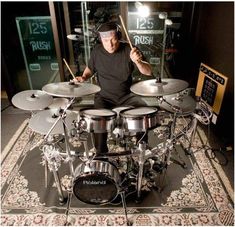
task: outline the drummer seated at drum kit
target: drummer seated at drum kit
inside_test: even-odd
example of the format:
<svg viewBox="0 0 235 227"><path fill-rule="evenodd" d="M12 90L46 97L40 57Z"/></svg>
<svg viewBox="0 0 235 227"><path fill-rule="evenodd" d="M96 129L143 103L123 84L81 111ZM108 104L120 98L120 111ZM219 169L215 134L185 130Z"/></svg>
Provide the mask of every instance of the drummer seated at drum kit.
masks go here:
<svg viewBox="0 0 235 227"><path fill-rule="evenodd" d="M111 109L122 106L142 107L147 105L141 98L130 92L130 88L132 84L132 74L136 66L140 73L148 76L152 76L152 70L150 64L144 60L142 53L135 47L131 49L128 43L121 41L121 30L119 25L114 22L108 22L103 24L97 29L100 42L94 48L91 53L91 56L82 76L75 77L78 82L83 82L85 81L96 73L98 85L100 86L101 90L100 92L95 94L94 103L94 108L100 108ZM107 132L103 133L94 133L96 153L97 155L108 152L107 141ZM144 135L143 132L137 132L137 141ZM147 144L147 132L143 139Z"/></svg>

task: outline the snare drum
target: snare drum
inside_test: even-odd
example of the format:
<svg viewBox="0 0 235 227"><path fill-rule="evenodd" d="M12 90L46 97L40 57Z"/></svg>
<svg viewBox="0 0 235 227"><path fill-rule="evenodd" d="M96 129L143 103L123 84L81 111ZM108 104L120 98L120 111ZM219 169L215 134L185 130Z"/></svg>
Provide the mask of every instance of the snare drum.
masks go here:
<svg viewBox="0 0 235 227"><path fill-rule="evenodd" d="M83 109L81 110L80 111L80 119L81 119L85 120L86 124L85 127L85 131L89 132L100 133L111 132L113 131L115 127L116 119L117 114L113 111L108 109Z"/></svg>
<svg viewBox="0 0 235 227"><path fill-rule="evenodd" d="M73 191L75 196L81 201L85 203L92 204L104 204L113 201L117 196L119 192L120 176L118 171L116 167L112 164L110 162L98 160L94 160L89 163L83 163L78 166L75 170L75 176L73 186Z"/></svg>
<svg viewBox="0 0 235 227"><path fill-rule="evenodd" d="M121 111L120 114L121 119L122 117L123 127L127 130L137 132L147 131L147 130L155 127L159 124L160 120L158 119L157 110L158 112L157 108L147 107L137 107L139 108L135 108Z"/></svg>

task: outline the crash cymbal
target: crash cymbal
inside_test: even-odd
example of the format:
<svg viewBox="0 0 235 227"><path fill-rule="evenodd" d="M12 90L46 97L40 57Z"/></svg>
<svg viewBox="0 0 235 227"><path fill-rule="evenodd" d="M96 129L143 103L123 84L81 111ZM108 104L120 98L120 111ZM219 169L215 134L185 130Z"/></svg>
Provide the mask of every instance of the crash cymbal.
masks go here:
<svg viewBox="0 0 235 227"><path fill-rule="evenodd" d="M185 81L177 79L170 79L166 78L168 79L161 79L161 82L156 82L156 79L147 80L139 82L131 86L131 91L136 94L138 95L145 96L162 96L167 95L174 94L183 90L187 88L188 87L188 83Z"/></svg>
<svg viewBox="0 0 235 227"><path fill-rule="evenodd" d="M45 85L42 89L44 91L50 95L61 97L65 97L69 98L76 97L82 97L88 95L94 94L100 91L100 87L96 85L84 82L82 83L78 83L76 84L68 82L59 82L57 83L53 83Z"/></svg>
<svg viewBox="0 0 235 227"><path fill-rule="evenodd" d="M41 110L45 108L50 105L53 101L53 98L45 92L40 90L26 90L21 92L20 92L13 96L12 101L13 105L20 109L32 111L39 110Z"/></svg>
<svg viewBox="0 0 235 227"><path fill-rule="evenodd" d="M64 108L68 105L69 101L67 98L53 98L53 100L52 104L51 104L46 108L53 109L66 109Z"/></svg>
<svg viewBox="0 0 235 227"><path fill-rule="evenodd" d="M193 97L186 95L168 95L163 97L166 101L165 103L164 101L158 105L160 106L160 107L168 111L173 113L176 112L180 114L189 114L193 112L196 108L196 102L193 98Z"/></svg>
<svg viewBox="0 0 235 227"><path fill-rule="evenodd" d="M59 115L59 111L56 109L51 109L47 110L44 110L37 113L29 120L29 126L33 131L43 135L46 135L49 131L53 125L58 119ZM65 123L69 131L70 130L73 128L73 121L77 119L78 113L76 112L67 110L66 112ZM62 134L64 133L62 119L60 119L57 123L54 128L51 132L50 134Z"/></svg>

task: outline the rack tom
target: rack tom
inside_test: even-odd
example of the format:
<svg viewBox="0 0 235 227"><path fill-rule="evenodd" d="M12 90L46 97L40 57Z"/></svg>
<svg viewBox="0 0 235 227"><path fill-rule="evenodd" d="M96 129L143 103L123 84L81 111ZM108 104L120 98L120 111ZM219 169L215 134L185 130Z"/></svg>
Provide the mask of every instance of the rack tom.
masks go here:
<svg viewBox="0 0 235 227"><path fill-rule="evenodd" d="M84 120L85 122L85 131L89 132L100 133L111 132L114 130L116 122L116 118L117 114L113 111L108 109L81 109L80 112L80 120Z"/></svg>
<svg viewBox="0 0 235 227"><path fill-rule="evenodd" d="M156 127L160 124L160 120L157 114L158 110L157 108L149 107L139 107L135 108L124 110L120 112L120 117L121 117L124 129L135 132L142 132Z"/></svg>

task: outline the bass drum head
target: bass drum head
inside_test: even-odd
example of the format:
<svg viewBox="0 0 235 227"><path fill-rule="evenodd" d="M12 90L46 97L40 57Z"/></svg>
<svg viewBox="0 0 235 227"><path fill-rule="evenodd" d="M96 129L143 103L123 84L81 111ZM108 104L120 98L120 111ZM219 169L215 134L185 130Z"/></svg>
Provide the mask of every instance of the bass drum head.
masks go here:
<svg viewBox="0 0 235 227"><path fill-rule="evenodd" d="M87 166L83 163L78 169L78 176L74 179L73 189L74 195L81 201L88 204L99 205L111 202L117 197L118 193L118 189L117 184L118 180L119 180L117 176L118 172L116 168L111 164L107 162L102 163L103 167L102 168L104 172L100 169L99 171L97 167L99 165L98 161L93 161L91 170L86 172ZM109 172L105 172L104 170L105 169ZM94 169L97 168L97 170Z"/></svg>

